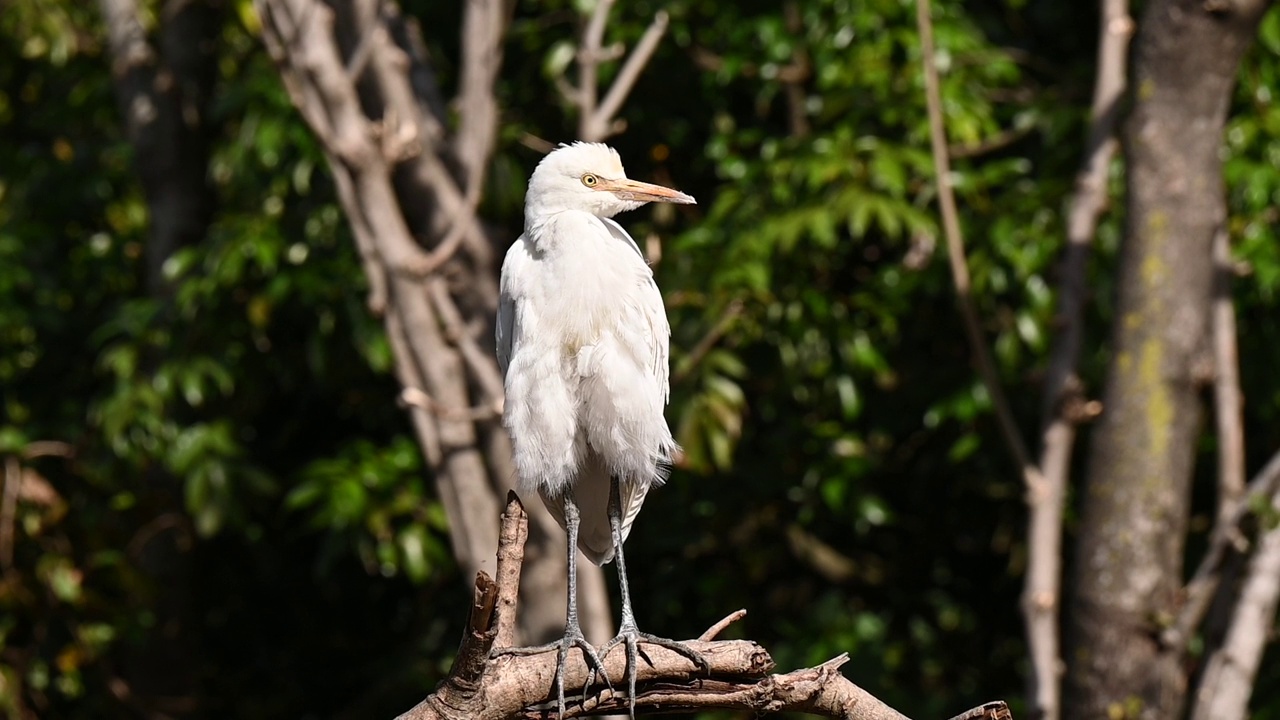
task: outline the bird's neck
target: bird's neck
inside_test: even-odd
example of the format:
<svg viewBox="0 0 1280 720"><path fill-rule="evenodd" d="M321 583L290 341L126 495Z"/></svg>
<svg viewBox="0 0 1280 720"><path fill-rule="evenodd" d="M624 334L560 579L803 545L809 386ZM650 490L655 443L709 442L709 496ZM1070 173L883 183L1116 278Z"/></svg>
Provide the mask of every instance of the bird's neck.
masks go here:
<svg viewBox="0 0 1280 720"><path fill-rule="evenodd" d="M562 233L555 233L554 228L563 215L579 214L604 219L608 217L577 209L565 209L551 210L535 207L526 207L525 220L525 237L544 251L552 251L558 248L564 240L573 239L564 237Z"/></svg>

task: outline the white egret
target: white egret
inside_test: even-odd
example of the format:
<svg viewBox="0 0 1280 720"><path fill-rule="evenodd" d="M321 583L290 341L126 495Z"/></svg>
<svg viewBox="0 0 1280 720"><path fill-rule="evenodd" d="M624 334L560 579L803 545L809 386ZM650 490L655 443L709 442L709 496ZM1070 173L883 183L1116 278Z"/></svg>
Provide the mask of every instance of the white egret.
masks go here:
<svg viewBox="0 0 1280 720"><path fill-rule="evenodd" d="M660 292L636 243L611 217L651 202L694 204L694 198L676 190L627 179L617 152L602 144L576 143L555 149L540 162L531 177L526 195L524 233L511 245L503 264L496 336L497 355L505 383L504 423L511 433L519 490L526 495L536 491L569 538L567 617L564 639L547 646L515 650L523 655L558 648L556 686L561 717L565 709L563 667L570 648L579 647L591 671L604 675L601 657L620 644L626 647L630 710L634 717L637 643L644 641L677 651L705 670L706 660L684 644L638 631L632 609L622 546L650 488L663 482L676 445L663 414L669 395L669 326ZM618 635L597 652L585 639L577 618L575 545L596 565L617 559L622 610Z"/></svg>

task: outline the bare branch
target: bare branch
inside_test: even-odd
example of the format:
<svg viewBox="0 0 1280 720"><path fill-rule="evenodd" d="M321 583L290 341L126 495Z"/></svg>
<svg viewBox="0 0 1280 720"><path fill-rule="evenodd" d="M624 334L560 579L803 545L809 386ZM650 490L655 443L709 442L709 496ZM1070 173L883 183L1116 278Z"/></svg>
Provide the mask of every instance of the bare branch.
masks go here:
<svg viewBox="0 0 1280 720"><path fill-rule="evenodd" d="M949 260L958 305L976 369L990 397L1003 438L1030 492L1035 492L1044 484L1039 470L1032 462L1024 442L1020 435L1009 403L1000 383L997 370L986 344L972 296L971 283L952 183L942 111L929 0L918 0L917 5L917 22L920 36L933 159L938 186L939 201L948 248Z"/></svg>
<svg viewBox="0 0 1280 720"><path fill-rule="evenodd" d="M600 142L624 129L624 122L614 119L642 71L651 58L668 25L669 19L666 11L659 11L624 64L602 101L598 101L598 76L600 64L620 57L623 52L621 46L606 48L602 45L609 14L615 0L598 0L583 31L577 56L579 79L577 87L572 87L562 78L556 78L557 87L563 96L575 106L579 113L579 139L591 142Z"/></svg>
<svg viewBox="0 0 1280 720"><path fill-rule="evenodd" d="M1189 640L1203 619L1220 584L1224 562L1242 535L1241 528L1244 522L1255 514L1256 504L1275 496L1280 490L1280 452L1277 452L1266 465L1252 480L1228 520L1212 534L1209 547L1195 573L1183 590L1184 601L1181 611L1173 623L1162 633L1161 641L1167 652L1184 653Z"/></svg>
<svg viewBox="0 0 1280 720"><path fill-rule="evenodd" d="M579 139L592 141L600 139L590 137L588 124L593 118L597 106L598 90L598 68L603 59L601 47L608 17L615 0L598 0L584 31L577 57L579 68L579 78L578 85L573 94L579 109Z"/></svg>
<svg viewBox="0 0 1280 720"><path fill-rule="evenodd" d="M478 198L497 135L498 109L494 87L502 61L502 39L507 22L503 0L470 0L466 5L462 31L462 62L458 103L460 119L457 131L457 156L462 167L467 199Z"/></svg>
<svg viewBox="0 0 1280 720"><path fill-rule="evenodd" d="M460 354L445 341L438 319L421 283L439 282L439 278L414 279L392 270L421 264L427 256L410 235L391 177L391 169L375 140L372 121L365 116L350 75L341 59L333 29L333 9L315 0L259 0L258 6L268 44L295 101L329 155L346 212L373 283L386 280L381 299L389 311L385 317L400 379L405 387L419 388L445 408L466 408L469 403L466 370ZM478 447L474 420L409 407L421 445L435 472L437 488L449 514L453 545L461 565L472 573L493 561L498 500ZM373 32L370 66L380 78L395 71L407 89L406 67L394 58L385 32ZM397 98L409 107L388 107L382 116L396 133L394 117L413 118L417 112L407 91Z"/></svg>
<svg viewBox="0 0 1280 720"><path fill-rule="evenodd" d="M745 617L748 612L744 609L739 609L728 615L709 628L701 634L697 640L705 642L713 640L726 628L733 623L738 621Z"/></svg>
<svg viewBox="0 0 1280 720"><path fill-rule="evenodd" d="M399 399L404 404L423 408L435 415L455 420L484 420L502 416L502 404L500 400L490 404L465 408L456 408L444 406L436 401L428 394L416 387L404 387L400 394Z"/></svg>
<svg viewBox="0 0 1280 720"><path fill-rule="evenodd" d="M1245 489L1245 450L1243 424L1243 400L1241 392L1236 333L1236 318L1231 292L1232 265L1229 235L1225 226L1219 228L1214 238L1213 255L1215 267L1215 283L1211 328L1215 371L1214 382L1215 418L1217 427L1219 448L1218 453L1219 487L1218 526L1229 520Z"/></svg>
<svg viewBox="0 0 1280 720"><path fill-rule="evenodd" d="M1083 310L1087 291L1086 268L1099 219L1107 205L1108 171L1117 148L1115 133L1125 82L1127 49L1134 25L1128 14L1128 0L1103 0L1096 76L1087 146L1068 211L1067 244L1061 266L1056 326L1045 385L1039 466L1044 481L1029 494L1028 564L1022 603L1032 667L1029 691L1032 706L1043 720L1056 720L1060 716L1062 663L1059 632L1062 571L1062 521L1077 423L1086 415L1078 411L1087 402L1076 370L1084 331Z"/></svg>
<svg viewBox="0 0 1280 720"><path fill-rule="evenodd" d="M449 341L459 349L460 353L483 392L497 403L504 395L504 384L495 362L478 344L467 328L462 316L442 280L433 277L427 283L427 290L444 327Z"/></svg>
<svg viewBox="0 0 1280 720"><path fill-rule="evenodd" d="M642 645L644 661L638 668L636 708L674 712L690 712L702 709L727 709L760 713L794 711L847 720L902 720L906 718L844 677L838 670L848 657L844 654L816 667L773 675L774 662L765 650L751 641L693 641L688 643L708 660L709 672L703 675L685 657L661 647ZM457 659L450 676L437 690L399 718L403 720L433 720L466 716L474 720L541 719L556 703L552 681L557 659L555 650L533 656L490 654L493 648L503 649L509 620L515 609L527 518L518 499L511 494L503 515L496 582L483 573L477 576L473 606ZM564 718L606 714L627 708L628 698L605 688L606 680L597 677L584 693L571 698ZM583 689L589 670L578 653L570 653L565 668L565 686ZM983 705L956 717L965 720L1009 720L1008 710L1002 701ZM615 652L604 658L605 674L613 687L624 687L625 653ZM739 610L712 626L702 637L709 638L745 613Z"/></svg>
<svg viewBox="0 0 1280 720"><path fill-rule="evenodd" d="M669 23L669 19L666 11L659 11L627 59L590 121L589 132L583 134L584 140L594 134L597 141L602 140L620 129L614 118L655 51Z"/></svg>
<svg viewBox="0 0 1280 720"><path fill-rule="evenodd" d="M1248 716L1248 705L1263 653L1275 623L1277 605L1280 600L1280 528L1273 528L1263 533L1256 552L1250 560L1224 641L1209 656L1200 685L1197 690L1191 720L1245 720ZM1270 508L1280 512L1280 492L1272 494Z"/></svg>
<svg viewBox="0 0 1280 720"><path fill-rule="evenodd" d="M498 585L496 627L494 647L501 649L514 646L516 634L516 621L521 569L524 561L524 550L529 530L529 518L515 492L509 492L500 527L496 572Z"/></svg>

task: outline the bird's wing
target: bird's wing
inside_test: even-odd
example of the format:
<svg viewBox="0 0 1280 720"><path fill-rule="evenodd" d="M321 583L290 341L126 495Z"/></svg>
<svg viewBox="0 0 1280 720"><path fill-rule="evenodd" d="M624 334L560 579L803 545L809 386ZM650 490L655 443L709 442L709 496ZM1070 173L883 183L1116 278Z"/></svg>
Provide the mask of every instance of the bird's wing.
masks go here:
<svg viewBox="0 0 1280 720"><path fill-rule="evenodd" d="M641 261L640 266L643 270L641 291L639 308L648 324L649 331L646 335L650 344L651 367L662 389L664 402L669 401L669 354L670 328L661 293L653 277L652 271L649 267L637 243L619 224L610 219L600 218L612 236L622 242L629 244Z"/></svg>
<svg viewBox="0 0 1280 720"><path fill-rule="evenodd" d="M505 257L501 273L500 294L495 329L495 344L497 361L502 375L505 379L514 346L519 340L520 329L516 309L516 285L524 270L531 260L525 239L522 234L509 249Z"/></svg>

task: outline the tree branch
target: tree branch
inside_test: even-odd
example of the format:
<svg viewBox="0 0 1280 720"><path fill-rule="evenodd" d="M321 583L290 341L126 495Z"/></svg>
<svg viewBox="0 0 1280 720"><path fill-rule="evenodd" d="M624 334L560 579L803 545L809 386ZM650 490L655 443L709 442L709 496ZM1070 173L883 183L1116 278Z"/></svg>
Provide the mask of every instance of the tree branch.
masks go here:
<svg viewBox="0 0 1280 720"><path fill-rule="evenodd" d="M1277 605L1280 600L1280 528L1273 528L1263 533L1256 552L1250 560L1224 642L1210 654L1196 696L1192 720L1245 720L1248 716L1248 705L1262 656L1275 624ZM1280 513L1280 491L1271 496L1270 510Z"/></svg>
<svg viewBox="0 0 1280 720"><path fill-rule="evenodd" d="M1024 442L1020 435L1009 403L1000 383L998 373L984 338L972 296L971 283L953 188L944 127L929 0L918 0L917 5L917 21L920 37L933 160L938 185L939 201L948 250L949 260L958 305L976 369L990 397L1004 441L1029 490L1033 492L1044 484L1039 469L1033 464Z"/></svg>
<svg viewBox="0 0 1280 720"><path fill-rule="evenodd" d="M600 105L594 112L589 125L583 137L595 136L600 141L620 131L625 126L614 118L655 51L662 36L666 31L669 20L666 11L658 11L638 43L623 65Z"/></svg>
<svg viewBox="0 0 1280 720"><path fill-rule="evenodd" d="M1230 519L1245 489L1245 452L1243 422L1243 400L1241 392L1237 345L1236 319L1231 289L1232 266L1229 235L1225 225L1218 229L1214 239L1213 254L1215 269L1215 281L1211 328L1215 372L1214 391L1215 413L1219 444L1218 457L1219 500L1217 526Z"/></svg>
<svg viewBox="0 0 1280 720"><path fill-rule="evenodd" d="M1060 644L1060 620L1062 569L1062 522L1076 428L1085 399L1077 368L1084 328L1083 310L1087 291L1086 267L1099 220L1107 205L1108 172L1117 148L1115 133L1125 82L1127 48L1134 24L1128 14L1128 0L1102 0L1097 68L1086 150L1068 210L1067 244L1061 266L1055 339L1046 374L1039 465L1044 481L1027 494L1030 513L1028 533L1028 564L1022 601L1032 672L1029 678L1029 698L1040 719L1057 720L1060 714L1062 663Z"/></svg>
<svg viewBox="0 0 1280 720"><path fill-rule="evenodd" d="M621 131L626 124L614 118L655 51L669 21L666 11L659 11L627 59L602 101L598 101L598 75L600 63L616 58L622 53L621 47L605 49L602 44L609 13L616 0L599 0L584 29L577 55L579 70L578 87L572 87L562 78L557 78L557 84L562 94L579 110L579 139L589 142L600 142Z"/></svg>
<svg viewBox="0 0 1280 720"><path fill-rule="evenodd" d="M498 109L494 88L503 57L502 39L507 21L503 0L470 0L466 4L462 33L462 62L458 103L460 118L457 133L457 156L462 166L467 198L479 198L486 167L493 152L498 123Z"/></svg>
<svg viewBox="0 0 1280 720"><path fill-rule="evenodd" d="M1184 653L1188 642L1203 619L1222 580L1222 570L1230 553L1238 548L1244 523L1256 513L1257 506L1280 493L1280 452L1277 452L1257 475L1253 478L1228 519L1215 529L1204 557L1182 592L1184 599L1181 610L1175 620L1162 632L1161 641L1167 652Z"/></svg>
<svg viewBox="0 0 1280 720"><path fill-rule="evenodd" d="M699 639L688 643L708 661L709 673L702 675L686 658L665 648L643 645L638 673L636 710L668 713L715 709L755 712L801 712L845 720L908 720L902 715L844 677L838 670L848 659L845 654L812 668L774 675L774 661L760 645L746 640L714 641ZM510 718L542 719L556 703L553 679L557 660L555 651L529 656L493 654L509 644L527 533L527 517L518 498L511 493L502 517L496 580L481 572L477 576L469 619L453 670L441 686L410 710L399 716L399 720L441 720L463 716L475 720L506 720ZM627 708L627 697L607 689L599 677L584 694L572 697L565 718L607 714ZM993 702L968 711L954 720L1010 720L1004 702ZM583 688L589 672L579 653L571 653L565 668L565 687ZM615 652L604 658L606 675L612 687L625 687L625 653ZM746 613L739 611L712 626L702 637L710 638Z"/></svg>

